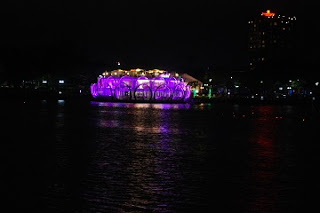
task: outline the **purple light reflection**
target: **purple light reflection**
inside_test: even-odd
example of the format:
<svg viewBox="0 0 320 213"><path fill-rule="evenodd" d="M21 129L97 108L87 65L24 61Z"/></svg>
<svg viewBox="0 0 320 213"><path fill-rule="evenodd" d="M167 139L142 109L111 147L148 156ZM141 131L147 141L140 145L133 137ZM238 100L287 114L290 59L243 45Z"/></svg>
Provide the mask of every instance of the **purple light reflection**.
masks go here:
<svg viewBox="0 0 320 213"><path fill-rule="evenodd" d="M181 103L175 103L171 104L167 103L132 103L112 102L103 102L91 101L91 105L94 106L117 108L131 108L144 109L149 108L165 110L173 109L176 110L181 110L190 109L191 107L191 105L186 103L187 104Z"/></svg>

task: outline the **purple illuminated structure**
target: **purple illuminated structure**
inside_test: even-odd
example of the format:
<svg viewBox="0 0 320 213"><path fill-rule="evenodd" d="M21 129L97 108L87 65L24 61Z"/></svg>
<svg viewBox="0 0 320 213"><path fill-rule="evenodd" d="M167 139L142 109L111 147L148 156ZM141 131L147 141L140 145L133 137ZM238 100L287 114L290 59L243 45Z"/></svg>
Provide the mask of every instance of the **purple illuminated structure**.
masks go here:
<svg viewBox="0 0 320 213"><path fill-rule="evenodd" d="M99 76L96 83L91 84L91 93L94 98L106 100L131 101L154 102L184 102L188 100L190 96L190 86L185 84L183 78L170 77L170 74L165 74L157 73L153 74L154 71L146 71L139 75L135 69L133 74L132 70L123 72L123 70L111 71L111 76L107 76L108 72L105 72L104 75ZM123 75L119 74L119 72L126 73ZM144 75L149 75L148 77ZM152 75L149 74L152 72Z"/></svg>

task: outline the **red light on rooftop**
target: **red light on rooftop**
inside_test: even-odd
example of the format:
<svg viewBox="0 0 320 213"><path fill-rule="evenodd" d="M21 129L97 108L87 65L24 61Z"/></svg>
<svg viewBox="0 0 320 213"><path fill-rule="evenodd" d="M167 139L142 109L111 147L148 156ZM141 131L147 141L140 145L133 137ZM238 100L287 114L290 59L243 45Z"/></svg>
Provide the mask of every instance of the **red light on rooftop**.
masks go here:
<svg viewBox="0 0 320 213"><path fill-rule="evenodd" d="M270 10L265 11L267 12L262 12L262 15L267 17L271 17L275 15L275 13L271 13Z"/></svg>

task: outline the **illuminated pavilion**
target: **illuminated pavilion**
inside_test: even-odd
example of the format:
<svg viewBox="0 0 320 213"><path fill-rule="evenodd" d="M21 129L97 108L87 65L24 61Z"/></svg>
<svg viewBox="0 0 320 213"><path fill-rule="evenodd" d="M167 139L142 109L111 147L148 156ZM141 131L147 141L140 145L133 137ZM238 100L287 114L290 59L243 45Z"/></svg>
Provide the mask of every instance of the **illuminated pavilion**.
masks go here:
<svg viewBox="0 0 320 213"><path fill-rule="evenodd" d="M190 86L185 83L183 78L177 73L170 73L166 71L157 69L147 70L136 68L138 69L125 70L119 69L108 72L108 70L99 76L96 83L91 84L91 94L96 99L102 100L131 101L154 102L186 102L190 97Z"/></svg>

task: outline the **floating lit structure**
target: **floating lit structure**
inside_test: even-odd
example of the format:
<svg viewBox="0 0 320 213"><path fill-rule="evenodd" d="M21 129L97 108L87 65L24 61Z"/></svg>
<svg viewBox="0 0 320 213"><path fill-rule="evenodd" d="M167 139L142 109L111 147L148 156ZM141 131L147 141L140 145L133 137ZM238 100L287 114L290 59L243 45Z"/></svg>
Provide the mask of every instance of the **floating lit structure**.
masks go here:
<svg viewBox="0 0 320 213"><path fill-rule="evenodd" d="M190 85L187 85L178 73L169 73L166 71L157 69L147 70L136 68L138 69L124 70L120 69L109 72L107 71L99 76L96 83L91 84L91 93L94 98L99 99L106 100L129 101L156 102L184 102L188 100L190 96Z"/></svg>

